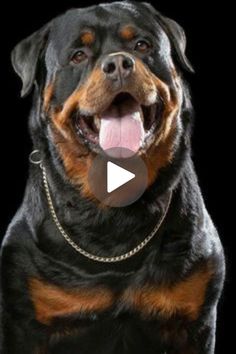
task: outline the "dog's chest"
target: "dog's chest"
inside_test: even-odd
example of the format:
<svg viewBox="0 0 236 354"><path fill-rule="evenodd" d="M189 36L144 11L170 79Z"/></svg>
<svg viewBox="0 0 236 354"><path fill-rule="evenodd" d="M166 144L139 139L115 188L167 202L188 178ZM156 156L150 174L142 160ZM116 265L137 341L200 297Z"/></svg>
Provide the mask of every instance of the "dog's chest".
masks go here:
<svg viewBox="0 0 236 354"><path fill-rule="evenodd" d="M183 315L191 320L197 319L200 309L204 302L205 295L212 273L207 267L192 274L185 279L177 282L171 286L166 286L150 282L143 285L128 285L118 292L104 284L99 286L91 287L65 288L51 284L35 278L30 278L30 294L34 307L36 320L43 324L49 326L58 321L70 318L98 318L106 314L112 318L116 318L121 315L127 313L136 315L143 319L151 319L159 317L168 319L177 314Z"/></svg>

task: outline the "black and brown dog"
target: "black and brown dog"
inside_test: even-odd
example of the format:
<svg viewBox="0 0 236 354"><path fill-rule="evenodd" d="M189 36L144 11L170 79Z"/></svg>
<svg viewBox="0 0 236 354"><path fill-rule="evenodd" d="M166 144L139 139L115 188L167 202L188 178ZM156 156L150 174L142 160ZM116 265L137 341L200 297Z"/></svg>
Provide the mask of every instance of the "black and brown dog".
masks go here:
<svg viewBox="0 0 236 354"><path fill-rule="evenodd" d="M16 46L12 54L13 67L23 81L22 97L29 94L34 86L33 108L30 117L30 130L35 150L39 151L55 211L54 216L48 201L41 167L31 164L29 177L23 203L9 227L2 246L1 263L2 293L1 354L78 354L130 353L161 354L213 354L215 344L216 310L224 279L224 256L217 232L206 210L192 162L190 138L193 114L188 90L181 73L193 70L185 54L186 41L184 31L176 22L163 16L146 3L116 2L82 9L73 9L56 18ZM104 148L108 147L113 135L114 122L104 128L103 116L113 111L118 122L133 106L142 116L142 142L131 121L126 124L125 137L129 136L128 147L134 147L145 162L148 170L148 186L144 194L135 203L123 208L103 207L92 197L88 183L88 169L95 156ZM122 260L106 262L89 257L116 257L135 249L151 232L158 221L164 219L154 238L138 252ZM62 236L64 229L72 242L68 243ZM80 254L78 246L89 254Z"/></svg>

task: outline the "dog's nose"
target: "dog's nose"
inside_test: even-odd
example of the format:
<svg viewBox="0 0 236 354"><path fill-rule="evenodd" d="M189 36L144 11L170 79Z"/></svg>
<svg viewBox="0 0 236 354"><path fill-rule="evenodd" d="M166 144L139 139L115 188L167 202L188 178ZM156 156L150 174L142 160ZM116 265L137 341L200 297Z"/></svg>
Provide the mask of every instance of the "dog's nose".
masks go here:
<svg viewBox="0 0 236 354"><path fill-rule="evenodd" d="M119 53L120 54L111 54L105 57L105 58L102 63L102 69L108 79L115 81L117 80L121 80L127 78L134 70L135 62L133 58L132 57L122 53L123 54Z"/></svg>

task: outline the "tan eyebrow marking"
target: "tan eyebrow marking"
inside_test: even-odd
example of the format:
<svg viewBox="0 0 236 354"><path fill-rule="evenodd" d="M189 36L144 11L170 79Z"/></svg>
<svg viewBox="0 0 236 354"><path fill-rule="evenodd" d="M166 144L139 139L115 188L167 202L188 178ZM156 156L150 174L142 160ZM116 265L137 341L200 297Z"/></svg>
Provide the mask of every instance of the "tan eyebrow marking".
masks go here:
<svg viewBox="0 0 236 354"><path fill-rule="evenodd" d="M121 29L120 34L121 38L125 39L126 40L130 40L134 39L136 32L133 26L131 25L127 25L125 26Z"/></svg>
<svg viewBox="0 0 236 354"><path fill-rule="evenodd" d="M95 39L95 34L92 32L88 30L88 31L83 32L81 35L81 37L80 37L83 44L83 45L87 45L88 46L94 43Z"/></svg>

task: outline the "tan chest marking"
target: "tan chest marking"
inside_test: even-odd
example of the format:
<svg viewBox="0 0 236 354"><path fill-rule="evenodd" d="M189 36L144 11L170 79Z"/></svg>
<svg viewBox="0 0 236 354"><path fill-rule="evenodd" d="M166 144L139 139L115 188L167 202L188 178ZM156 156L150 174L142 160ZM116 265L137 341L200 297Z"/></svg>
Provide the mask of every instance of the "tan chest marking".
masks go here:
<svg viewBox="0 0 236 354"><path fill-rule="evenodd" d="M110 307L114 302L114 297L113 293L104 287L87 289L83 288L75 290L65 289L59 287L45 282L39 279L31 278L29 281L29 286L30 294L35 310L36 319L40 322L49 326L54 318L67 315L78 312L102 311Z"/></svg>
<svg viewBox="0 0 236 354"><path fill-rule="evenodd" d="M195 320L198 317L201 307L204 303L207 287L213 273L211 269L207 267L193 274L186 279L178 283L171 287L161 287L157 288L154 286L146 286L138 289L127 289L124 294L122 300L141 313L146 316L154 315L157 313L161 314L164 318L169 318L176 314L181 314L187 317L191 320Z"/></svg>

